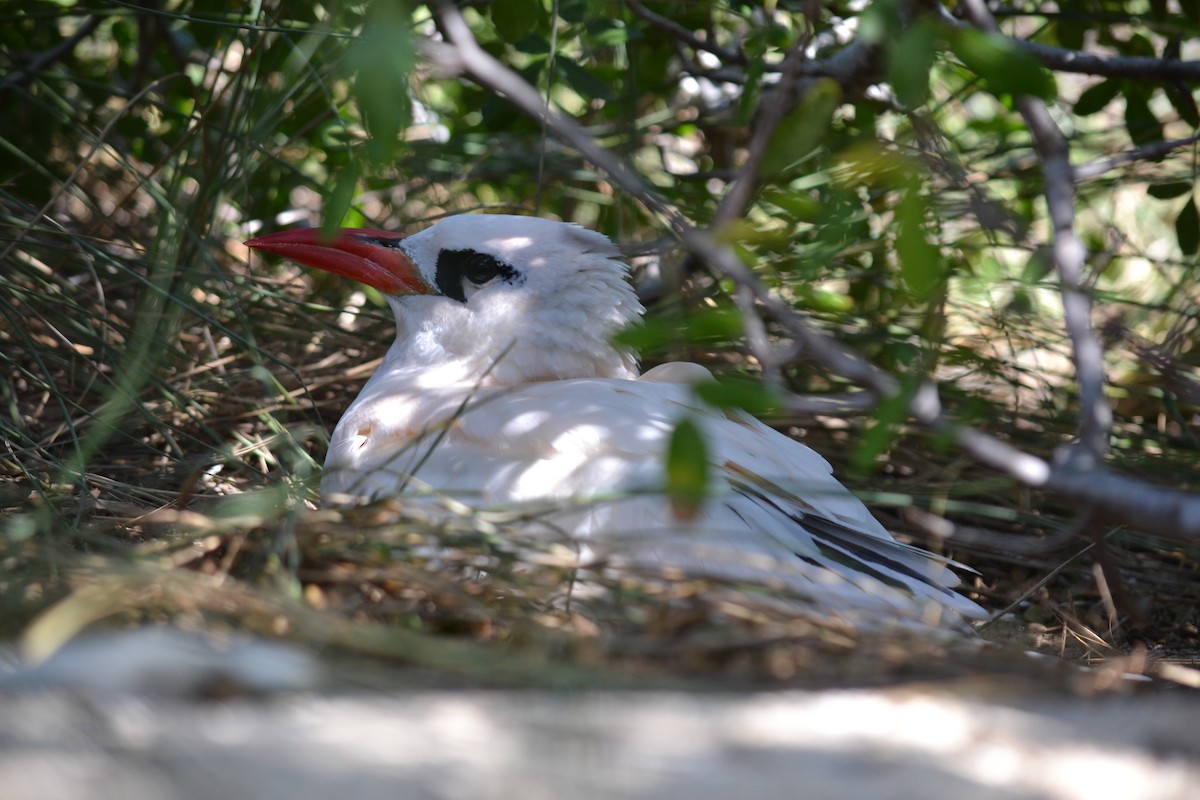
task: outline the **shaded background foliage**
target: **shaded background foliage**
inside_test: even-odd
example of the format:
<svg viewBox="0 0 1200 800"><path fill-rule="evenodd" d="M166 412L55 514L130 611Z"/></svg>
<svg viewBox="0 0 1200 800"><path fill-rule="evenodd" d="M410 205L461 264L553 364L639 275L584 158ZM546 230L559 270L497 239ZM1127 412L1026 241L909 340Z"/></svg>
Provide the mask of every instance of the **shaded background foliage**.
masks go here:
<svg viewBox="0 0 1200 800"><path fill-rule="evenodd" d="M333 423L382 354L392 333L386 307L368 290L284 264L250 264L242 240L260 230L295 224L415 228L444 214L479 210L542 213L605 231L631 255L651 319L626 335L645 361L700 360L728 380L724 401L745 404L829 456L893 528L975 564L984 574L970 587L996 609L1021 598L1017 629L1050 646L1110 655L1141 639L1181 656L1197 646L1196 544L1113 525L979 466L940 437L909 426L902 402L877 403L797 348L775 323L751 320L734 284L673 244L660 218L500 95L454 74L433 8L394 2L242 5L181 2L0 2L0 264L0 393L5 450L0 457L0 598L4 634L15 635L52 604L126 576L89 612L52 616L60 639L102 617L222 620L275 632L302 629L303 610L273 606L250 621L199 596L162 588L181 566L351 621L461 633L518 644L563 629L577 639L596 635L577 615L539 622L565 569L520 578L521 554L465 525L464 559L489 558L496 586L433 577L385 512L386 536L361 535L365 521L312 517L313 480ZM996 12L1006 38L982 33L934 3L506 1L463 6L477 42L633 167L696 225L711 225L770 289L908 387L932 378L953 416L1047 459L1076 435L1080 408L1052 256L1041 165L1013 94L1042 96L1069 139L1077 181L1076 226L1089 252L1087 282L1105 347L1113 466L1157 483L1196 491L1200 388L1197 331L1196 80L1200 18L1193 4L1164 0L1073 0L1013 3ZM773 89L792 79L798 97L759 152L759 188L732 222L719 210L777 100ZM663 594L701 604L702 591L660 589L634 595L657 608ZM1103 55L1101 68L1064 67L1063 50ZM859 71L825 69L855 46L867 54ZM688 626L671 616L657 628L671 643ZM812 413L813 395L838 400L832 412Z"/></svg>

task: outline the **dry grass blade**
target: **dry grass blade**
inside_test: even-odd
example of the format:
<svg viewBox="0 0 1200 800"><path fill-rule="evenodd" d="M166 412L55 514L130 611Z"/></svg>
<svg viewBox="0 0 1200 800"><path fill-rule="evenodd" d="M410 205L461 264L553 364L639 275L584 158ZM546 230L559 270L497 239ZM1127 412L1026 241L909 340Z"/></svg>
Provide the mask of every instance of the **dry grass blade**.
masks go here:
<svg viewBox="0 0 1200 800"><path fill-rule="evenodd" d="M169 12L120 4L88 20L76 8L42 3L43 17L8 17L30 59L2 83L7 109L0 145L10 169L0 175L0 630L42 655L87 626L165 622L243 628L349 654L420 667L449 682L610 686L627 681L828 684L971 672L983 662L943 641L869 636L835 621L805 617L745 588L638 573L587 576L596 592L582 592L570 549L529 538L504 519L457 516L449 522L386 504L339 512L314 509L318 465L332 425L376 365L393 324L378 298L283 267L249 266L242 240L262 227L317 220L329 188L354 171L366 123L352 103L343 54L363 20L360 7L264 5L261 17L213 16L186 1ZM966 254L928 307L895 286L887 228L895 211L895 187L867 182L855 160L812 160L790 196L773 186L750 205L737 245L781 305L812 308L811 320L891 374L929 377L957 418L1045 458L1075 431L1070 355L1023 211L1037 194L1030 169L964 113L978 87L955 78L928 119L907 118L875 156L929 168L923 198L943 250ZM857 478L883 516L900 506L919 512L890 526L979 568L969 592L1012 613L1000 638L1089 659L1131 649L1128 640L1107 636L1109 615L1087 559L1067 558L1094 540L1072 524L1082 510L1055 504L967 461L936 438L891 422L804 415L778 421L849 473L854 457L878 471ZM1079 187L1105 267L1092 276L1095 302L1106 305L1115 466L1165 485L1197 488L1195 309L1200 271L1117 232L1143 198L1108 176ZM563 197L554 212L648 242L662 233L588 165L542 139L486 92L422 71L407 100L419 100L397 168L349 186L362 192L347 221L397 227L470 209L521 207L540 159ZM675 207L715 214L712 186L733 172L717 148L730 123L710 108L638 107L644 67L624 61L630 103L576 103L590 136L628 143L638 166L692 161L695 172L654 171L654 183ZM1132 585L1151 608L1138 631L1162 666L1200 652L1200 552L1124 530L1107 538L1106 580ZM655 311L666 342L656 354L705 361L732 373L755 373L714 306L729 300L722 283L657 249L649 260L673 295ZM777 349L780 378L796 393L841 394L851 387L801 363L784 330L769 321L757 332ZM714 52L750 45L741 14L715 15ZM1097 158L1118 150L1112 131L1081 129L1074 145ZM1190 167L1164 161L1147 176L1186 184ZM536 69L539 55L507 49L508 57ZM565 83L550 81L552 97L572 98ZM1161 239L1163 220L1142 221Z"/></svg>

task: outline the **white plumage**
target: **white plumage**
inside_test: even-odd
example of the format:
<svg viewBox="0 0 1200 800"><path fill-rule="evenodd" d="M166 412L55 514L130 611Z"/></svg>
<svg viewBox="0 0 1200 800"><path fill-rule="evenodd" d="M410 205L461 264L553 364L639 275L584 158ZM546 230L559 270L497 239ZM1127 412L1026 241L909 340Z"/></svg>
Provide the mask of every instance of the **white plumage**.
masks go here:
<svg viewBox="0 0 1200 800"><path fill-rule="evenodd" d="M946 609L945 622L982 615L979 606L952 591L958 582L945 559L896 541L835 478L823 457L747 415L716 410L698 401L691 385L711 376L694 364L665 364L639 376L633 356L613 345L611 336L643 314L618 253L605 236L579 227L537 218L496 215L466 215L447 218L411 237L377 231L347 230L325 243L315 231L289 231L252 240L250 246L346 275L380 288L396 314L398 335L380 367L337 425L326 461L321 493L328 500L437 492L478 507L525 506L532 513L530 525L570 536L622 563L671 567L690 574L783 587L815 610L899 622L936 619ZM665 452L674 427L685 416L698 423L706 438L710 461L710 494L696 515L681 519L663 493Z"/></svg>

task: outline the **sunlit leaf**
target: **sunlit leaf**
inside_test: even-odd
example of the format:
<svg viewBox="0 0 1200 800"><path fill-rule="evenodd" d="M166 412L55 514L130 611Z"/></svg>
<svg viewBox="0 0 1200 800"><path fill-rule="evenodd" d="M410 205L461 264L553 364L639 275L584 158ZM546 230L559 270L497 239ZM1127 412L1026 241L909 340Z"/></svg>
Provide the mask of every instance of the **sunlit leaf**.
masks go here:
<svg viewBox="0 0 1200 800"><path fill-rule="evenodd" d="M847 313L853 310L855 304L853 298L844 293L820 288L815 289L808 287L802 286L795 290L803 300L806 307L817 311L828 313Z"/></svg>
<svg viewBox="0 0 1200 800"><path fill-rule="evenodd" d="M943 277L943 270L939 251L925 236L925 201L916 190L910 190L903 195L896 209L896 248L901 264L901 273L907 286L919 298L927 297L940 283Z"/></svg>
<svg viewBox="0 0 1200 800"><path fill-rule="evenodd" d="M882 146L879 142L872 140L857 143L839 153L838 158L844 168L838 176L839 183L851 187L865 184L895 187L908 187L920 173L919 163L908 156L893 149Z"/></svg>

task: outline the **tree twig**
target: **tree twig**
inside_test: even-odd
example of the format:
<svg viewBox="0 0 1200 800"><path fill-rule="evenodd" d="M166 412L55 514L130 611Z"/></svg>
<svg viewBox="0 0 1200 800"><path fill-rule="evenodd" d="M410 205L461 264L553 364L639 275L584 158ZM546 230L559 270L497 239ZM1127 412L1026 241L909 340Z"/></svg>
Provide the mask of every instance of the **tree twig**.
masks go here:
<svg viewBox="0 0 1200 800"><path fill-rule="evenodd" d="M1107 452L1112 413L1104 394L1104 369L1103 350L1091 323L1091 302L1084 277L1087 250L1075 230L1075 175L1070 162L1069 146L1065 137L1054 122L1045 103L1033 95L1017 95L1016 106L1032 134L1034 148L1042 161L1046 202L1053 229L1052 249L1054 261L1060 280L1065 325L1072 345L1080 394L1079 448L1072 449L1068 456L1073 459L1085 459L1084 463L1073 465L1088 468L1099 465ZM983 0L963 0L959 7L975 25L990 32L999 33L997 23Z"/></svg>
<svg viewBox="0 0 1200 800"><path fill-rule="evenodd" d="M746 57L740 52L727 50L712 42L705 41L697 37L688 29L672 20L647 9L642 3L635 0L625 0L625 4L640 18L682 42L695 51L709 52L725 64L746 64Z"/></svg>
<svg viewBox="0 0 1200 800"><path fill-rule="evenodd" d="M699 229L651 187L638 173L592 138L579 124L545 106L538 92L514 72L480 48L456 7L445 1L436 8L450 45L427 43L426 50L443 68L457 68L477 83L508 98L517 107L550 128L555 136L572 146L621 188L663 219L687 250L750 292L763 309L803 348L809 358L831 371L869 390L876 398L895 397L901 389L895 379L815 327L787 302L769 292L729 246L719 243L709 232ZM1094 509L1097 521L1107 525L1123 523L1164 536L1200 540L1200 496L1159 487L1097 467L1085 468L1077 462L1054 468L1046 461L977 430L952 421L943 412L936 387L927 382L919 387L909 402L909 412L917 421L948 437L979 462L1032 487L1040 488Z"/></svg>
<svg viewBox="0 0 1200 800"><path fill-rule="evenodd" d="M1200 61L1192 60L1184 61L1146 56L1109 56L1072 50L1005 36L1011 41L1032 55L1045 67L1058 71L1100 76L1162 81L1200 81ZM936 7L939 18L950 26L960 27L966 24L938 2ZM974 25L981 24L975 17L975 11L960 2L959 7ZM992 20L992 30L996 30L994 17L989 10L986 16Z"/></svg>
<svg viewBox="0 0 1200 800"><path fill-rule="evenodd" d="M10 91L30 81L40 72L69 53L85 38L96 30L106 17L99 15L93 15L80 25L77 30L54 46L35 57L28 64L9 75L0 85L0 98L4 98Z"/></svg>
<svg viewBox="0 0 1200 800"><path fill-rule="evenodd" d="M1150 56L1111 56L1086 53L1018 39L1014 39L1020 46L1034 56L1044 66L1057 71L1142 80L1200 82L1200 61L1184 61L1158 58Z"/></svg>
<svg viewBox="0 0 1200 800"><path fill-rule="evenodd" d="M1161 158L1178 149L1200 142L1200 133L1189 137L1155 142L1104 158L1097 159L1073 167L1074 180L1077 183L1093 179L1111 170L1133 163Z"/></svg>

